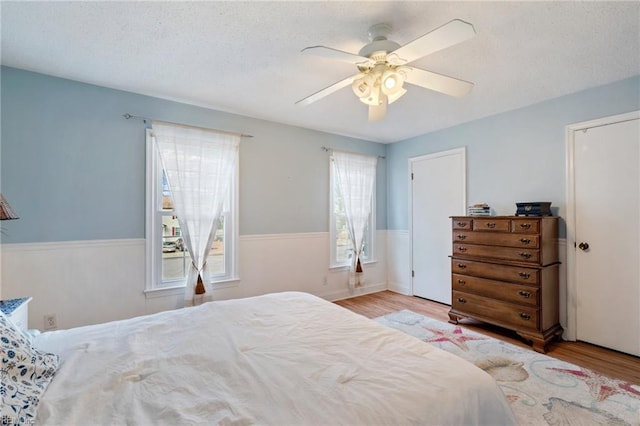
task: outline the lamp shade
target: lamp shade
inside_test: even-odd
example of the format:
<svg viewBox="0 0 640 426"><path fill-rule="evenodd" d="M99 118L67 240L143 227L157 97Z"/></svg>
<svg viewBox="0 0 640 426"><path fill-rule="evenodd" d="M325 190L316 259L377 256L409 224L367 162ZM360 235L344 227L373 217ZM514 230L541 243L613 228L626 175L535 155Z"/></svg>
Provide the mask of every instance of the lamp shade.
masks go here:
<svg viewBox="0 0 640 426"><path fill-rule="evenodd" d="M17 219L19 218L15 212L13 210L2 194L0 192L0 220L8 220Z"/></svg>
<svg viewBox="0 0 640 426"><path fill-rule="evenodd" d="M394 102L402 96L408 91L402 87L401 90L387 96L388 100L389 105L390 104Z"/></svg>
<svg viewBox="0 0 640 426"><path fill-rule="evenodd" d="M381 88L384 94L389 96L397 93L403 90L403 85L405 78L403 74L394 70L389 69L383 73L381 78L382 82Z"/></svg>
<svg viewBox="0 0 640 426"><path fill-rule="evenodd" d="M375 79L369 74L359 79L355 80L352 84L352 89L356 95L360 98L368 98L371 94L375 81Z"/></svg>

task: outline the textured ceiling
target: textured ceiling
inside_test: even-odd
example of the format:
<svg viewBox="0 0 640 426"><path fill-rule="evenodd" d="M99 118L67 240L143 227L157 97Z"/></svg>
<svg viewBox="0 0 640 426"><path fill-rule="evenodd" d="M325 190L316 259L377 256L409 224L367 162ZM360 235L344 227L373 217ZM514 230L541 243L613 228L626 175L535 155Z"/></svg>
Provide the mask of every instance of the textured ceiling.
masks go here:
<svg viewBox="0 0 640 426"><path fill-rule="evenodd" d="M171 99L276 122L383 142L397 141L461 123L640 74L640 2L245 2L1 2L2 61L5 65L119 89ZM367 107L359 101L348 87L304 108L293 104L298 100L356 72L354 65L299 53L306 46L322 45L355 53L368 42L367 31L372 24L386 22L395 28L389 38L402 45L456 18L472 23L477 33L475 38L415 61L411 65L476 83L473 91L464 98L453 98L411 85L407 94L389 107L386 118L379 122L367 122Z"/></svg>

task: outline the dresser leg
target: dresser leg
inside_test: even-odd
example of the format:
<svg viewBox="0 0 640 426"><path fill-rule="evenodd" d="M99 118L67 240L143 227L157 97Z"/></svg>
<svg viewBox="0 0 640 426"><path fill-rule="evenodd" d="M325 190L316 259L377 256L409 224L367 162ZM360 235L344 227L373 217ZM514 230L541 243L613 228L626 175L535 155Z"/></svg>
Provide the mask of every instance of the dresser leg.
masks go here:
<svg viewBox="0 0 640 426"><path fill-rule="evenodd" d="M532 339L532 347L535 351L543 354L546 353L546 343L544 340L536 339Z"/></svg>
<svg viewBox="0 0 640 426"><path fill-rule="evenodd" d="M545 354L546 350L546 346L549 340L545 340L541 335L542 338L535 337L531 334L527 334L517 331L516 332L519 336L527 342L531 344L534 351Z"/></svg>
<svg viewBox="0 0 640 426"><path fill-rule="evenodd" d="M535 335L516 331L517 334L524 339L531 342L533 350L540 353L546 353L546 348L551 341L559 339L563 331L562 327L558 323L556 325L543 333Z"/></svg>
<svg viewBox="0 0 640 426"><path fill-rule="evenodd" d="M448 314L449 318L450 318L448 322L452 324L453 324L457 325L459 322L459 317L456 315L449 312Z"/></svg>

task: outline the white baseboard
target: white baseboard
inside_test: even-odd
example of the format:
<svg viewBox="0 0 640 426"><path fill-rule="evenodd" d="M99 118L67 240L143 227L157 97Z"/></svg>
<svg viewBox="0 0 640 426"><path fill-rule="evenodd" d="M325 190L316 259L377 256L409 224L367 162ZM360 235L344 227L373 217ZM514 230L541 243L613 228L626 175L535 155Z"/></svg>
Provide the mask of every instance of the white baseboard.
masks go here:
<svg viewBox="0 0 640 426"><path fill-rule="evenodd" d="M358 296L375 293L387 290L387 286L385 282L369 285L365 285L361 287L357 288L352 291L344 290L323 294L319 294L318 296L330 301L335 301L342 300Z"/></svg>
<svg viewBox="0 0 640 426"><path fill-rule="evenodd" d="M388 285L388 290L401 294L410 296L412 295L411 288L408 286L404 284L395 282L389 282Z"/></svg>

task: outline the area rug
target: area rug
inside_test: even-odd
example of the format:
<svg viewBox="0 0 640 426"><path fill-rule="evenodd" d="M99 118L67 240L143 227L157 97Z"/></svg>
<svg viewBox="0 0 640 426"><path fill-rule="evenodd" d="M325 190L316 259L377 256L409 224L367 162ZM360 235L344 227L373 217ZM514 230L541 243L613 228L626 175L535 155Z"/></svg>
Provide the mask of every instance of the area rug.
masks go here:
<svg viewBox="0 0 640 426"><path fill-rule="evenodd" d="M407 310L403 310L374 319L379 323L397 329L465 359L484 370L494 378L502 389L521 425L640 425L640 385L605 377L587 369L465 329L459 326L439 321Z"/></svg>

